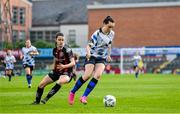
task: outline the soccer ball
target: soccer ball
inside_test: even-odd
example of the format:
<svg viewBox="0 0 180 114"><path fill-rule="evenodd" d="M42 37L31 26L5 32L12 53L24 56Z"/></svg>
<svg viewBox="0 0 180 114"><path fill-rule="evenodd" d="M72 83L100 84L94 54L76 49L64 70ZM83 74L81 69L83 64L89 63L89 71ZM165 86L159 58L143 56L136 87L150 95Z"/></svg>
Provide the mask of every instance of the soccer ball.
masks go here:
<svg viewBox="0 0 180 114"><path fill-rule="evenodd" d="M103 99L104 106L107 107L114 107L116 104L116 98L114 96L110 95L106 95Z"/></svg>

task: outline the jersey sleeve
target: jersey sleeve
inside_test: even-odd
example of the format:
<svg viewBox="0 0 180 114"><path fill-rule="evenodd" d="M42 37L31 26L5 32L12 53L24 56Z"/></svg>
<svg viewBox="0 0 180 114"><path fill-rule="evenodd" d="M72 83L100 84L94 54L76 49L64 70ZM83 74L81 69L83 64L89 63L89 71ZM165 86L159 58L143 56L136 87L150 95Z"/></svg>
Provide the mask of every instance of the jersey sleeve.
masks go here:
<svg viewBox="0 0 180 114"><path fill-rule="evenodd" d="M32 45L32 50L30 51L37 51L37 48L33 46Z"/></svg>
<svg viewBox="0 0 180 114"><path fill-rule="evenodd" d="M7 62L7 54L4 58L4 61Z"/></svg>
<svg viewBox="0 0 180 114"><path fill-rule="evenodd" d="M97 31L93 33L90 40L89 41L88 45L91 47L94 47L97 42L98 31Z"/></svg>
<svg viewBox="0 0 180 114"><path fill-rule="evenodd" d="M139 56L139 59L142 60L142 58L143 57Z"/></svg>
<svg viewBox="0 0 180 114"><path fill-rule="evenodd" d="M114 30L113 32L112 30L110 37L111 37L111 39L108 44L108 47L112 45L112 42L114 38L115 34Z"/></svg>
<svg viewBox="0 0 180 114"><path fill-rule="evenodd" d="M24 56L24 46L21 51Z"/></svg>
<svg viewBox="0 0 180 114"><path fill-rule="evenodd" d="M12 57L13 61L16 61L16 59L13 55Z"/></svg>
<svg viewBox="0 0 180 114"><path fill-rule="evenodd" d="M53 56L56 57L56 48L54 48L53 51Z"/></svg>
<svg viewBox="0 0 180 114"><path fill-rule="evenodd" d="M71 48L67 48L66 51L69 58L70 59L74 57L73 54L72 49Z"/></svg>

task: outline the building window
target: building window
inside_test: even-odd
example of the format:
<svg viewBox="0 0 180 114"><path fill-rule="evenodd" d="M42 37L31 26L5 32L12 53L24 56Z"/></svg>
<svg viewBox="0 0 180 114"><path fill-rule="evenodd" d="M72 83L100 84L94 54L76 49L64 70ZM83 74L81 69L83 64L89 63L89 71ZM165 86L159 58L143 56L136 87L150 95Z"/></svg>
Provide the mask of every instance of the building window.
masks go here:
<svg viewBox="0 0 180 114"><path fill-rule="evenodd" d="M76 32L73 28L72 30L69 30L69 34L68 43L71 45L76 45Z"/></svg>
<svg viewBox="0 0 180 114"><path fill-rule="evenodd" d="M12 41L15 42L17 41L18 37L18 31L17 30L13 30L13 37Z"/></svg>
<svg viewBox="0 0 180 114"><path fill-rule="evenodd" d="M12 9L13 17L13 24L18 24L18 8L17 7L13 7Z"/></svg>
<svg viewBox="0 0 180 114"><path fill-rule="evenodd" d="M38 31L37 34L37 38L39 39L43 39L43 32L42 31Z"/></svg>
<svg viewBox="0 0 180 114"><path fill-rule="evenodd" d="M51 32L50 31L46 31L45 33L45 37L46 41L50 41L51 39Z"/></svg>
<svg viewBox="0 0 180 114"><path fill-rule="evenodd" d="M25 8L19 8L19 18L20 18L19 20L20 22L19 21L20 25L25 25Z"/></svg>
<svg viewBox="0 0 180 114"><path fill-rule="evenodd" d="M60 31L52 31L52 38L50 39L55 39L56 33Z"/></svg>
<svg viewBox="0 0 180 114"><path fill-rule="evenodd" d="M30 38L32 42L35 42L36 40L36 32L35 31L31 31L30 34Z"/></svg>
<svg viewBox="0 0 180 114"><path fill-rule="evenodd" d="M21 39L25 39L26 37L25 31L20 31L19 33L19 37L20 41Z"/></svg>

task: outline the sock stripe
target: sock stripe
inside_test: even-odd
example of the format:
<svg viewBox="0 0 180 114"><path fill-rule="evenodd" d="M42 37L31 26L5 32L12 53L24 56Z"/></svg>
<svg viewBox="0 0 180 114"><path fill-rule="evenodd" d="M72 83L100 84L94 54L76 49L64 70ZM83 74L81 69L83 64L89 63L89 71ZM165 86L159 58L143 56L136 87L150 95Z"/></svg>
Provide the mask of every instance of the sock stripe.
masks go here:
<svg viewBox="0 0 180 114"><path fill-rule="evenodd" d="M75 93L86 81L85 82L81 76L77 81L74 87L71 91L73 93Z"/></svg>
<svg viewBox="0 0 180 114"><path fill-rule="evenodd" d="M97 80L94 78L92 78L87 87L83 95L84 96L86 96L86 98L95 87L98 81L99 80Z"/></svg>

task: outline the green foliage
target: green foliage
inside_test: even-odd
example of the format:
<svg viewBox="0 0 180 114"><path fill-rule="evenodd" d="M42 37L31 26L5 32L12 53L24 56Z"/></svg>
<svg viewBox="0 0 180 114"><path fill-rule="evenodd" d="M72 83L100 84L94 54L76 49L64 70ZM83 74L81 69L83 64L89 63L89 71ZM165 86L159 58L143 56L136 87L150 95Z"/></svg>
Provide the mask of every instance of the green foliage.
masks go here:
<svg viewBox="0 0 180 114"><path fill-rule="evenodd" d="M6 42L2 42L0 47L2 48L0 49L21 49L25 44L25 40L19 40L15 42L10 42L4 41Z"/></svg>
<svg viewBox="0 0 180 114"><path fill-rule="evenodd" d="M81 46L79 46L74 42L70 42L69 40L68 45L72 48L79 48Z"/></svg>
<svg viewBox="0 0 180 114"><path fill-rule="evenodd" d="M12 43L5 41L4 43L3 41L2 48L5 49L13 49L13 47Z"/></svg>
<svg viewBox="0 0 180 114"><path fill-rule="evenodd" d="M74 48L79 48L80 46L74 43L69 45L71 46L69 47Z"/></svg>
<svg viewBox="0 0 180 114"><path fill-rule="evenodd" d="M25 46L25 40L18 40L20 41L16 41L14 48L16 49L20 49Z"/></svg>
<svg viewBox="0 0 180 114"><path fill-rule="evenodd" d="M55 46L55 44L51 42L48 42L44 40L38 40L32 43L33 45L34 46L38 48L54 48Z"/></svg>

